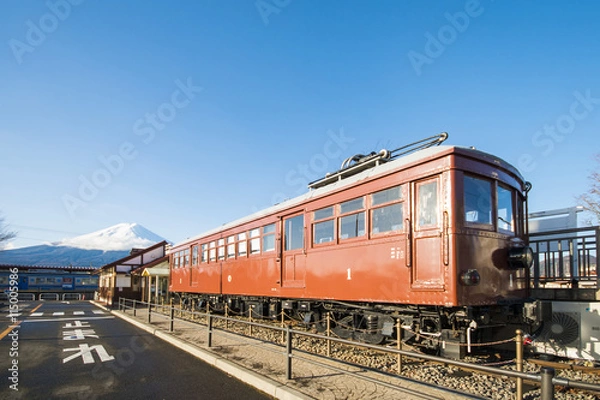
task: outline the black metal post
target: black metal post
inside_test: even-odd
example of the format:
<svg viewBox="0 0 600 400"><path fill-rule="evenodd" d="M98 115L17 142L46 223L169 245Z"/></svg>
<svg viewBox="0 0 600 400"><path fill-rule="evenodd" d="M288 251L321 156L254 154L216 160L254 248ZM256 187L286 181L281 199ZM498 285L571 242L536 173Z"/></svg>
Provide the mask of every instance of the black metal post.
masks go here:
<svg viewBox="0 0 600 400"><path fill-rule="evenodd" d="M132 305L133 311L133 315L135 318L136 314L136 306L137 300L133 300L133 307Z"/></svg>
<svg viewBox="0 0 600 400"><path fill-rule="evenodd" d="M170 326L169 331L172 332L174 331L174 311L175 311L174 307L171 301L170 308Z"/></svg>
<svg viewBox="0 0 600 400"><path fill-rule="evenodd" d="M148 301L148 322L150 325L151 321L151 303L152 302Z"/></svg>
<svg viewBox="0 0 600 400"><path fill-rule="evenodd" d="M213 322L213 318L211 314L208 314L208 322L207 326L208 330L207 347L208 345L209 349L212 345L212 336Z"/></svg>
<svg viewBox="0 0 600 400"><path fill-rule="evenodd" d="M542 367L541 372L541 400L550 400L554 399L554 386L552 381L554 377L555 373L554 368L548 367Z"/></svg>
<svg viewBox="0 0 600 400"><path fill-rule="evenodd" d="M292 377L292 335L289 324L288 326L287 324L285 334L286 332L286 379L291 381Z"/></svg>

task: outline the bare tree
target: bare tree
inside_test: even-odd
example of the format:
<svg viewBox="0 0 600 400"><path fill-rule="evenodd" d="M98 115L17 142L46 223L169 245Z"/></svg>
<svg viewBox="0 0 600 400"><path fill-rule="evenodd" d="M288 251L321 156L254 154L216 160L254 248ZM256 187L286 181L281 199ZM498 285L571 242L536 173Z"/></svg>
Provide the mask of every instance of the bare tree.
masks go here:
<svg viewBox="0 0 600 400"><path fill-rule="evenodd" d="M4 219L1 215L0 218L0 250L2 247L2 243L12 239L16 237L17 233L12 231L7 230L7 227L5 226Z"/></svg>
<svg viewBox="0 0 600 400"><path fill-rule="evenodd" d="M589 179L591 182L591 186L589 190L584 194L577 197L578 202L582 205L584 209L593 214L596 219L596 221L600 222L600 169L595 171L590 174ZM595 158L600 167L600 154L596 154Z"/></svg>

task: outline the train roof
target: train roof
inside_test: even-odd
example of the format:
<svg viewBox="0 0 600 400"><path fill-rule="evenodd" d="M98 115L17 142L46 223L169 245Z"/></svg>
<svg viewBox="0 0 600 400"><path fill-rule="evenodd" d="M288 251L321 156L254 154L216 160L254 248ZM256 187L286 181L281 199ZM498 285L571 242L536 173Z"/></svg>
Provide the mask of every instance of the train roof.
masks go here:
<svg viewBox="0 0 600 400"><path fill-rule="evenodd" d="M359 182L386 175L394 171L403 169L413 165L445 156L454 153L470 158L478 159L504 169L524 183L523 177L515 167L500 158L485 152L472 148L449 145L439 145L434 147L427 148L380 164L351 176L311 190L304 194L277 204L249 215L222 225L218 227L175 244L172 249L180 246L217 233L279 212L303 203L311 199L315 199L348 187Z"/></svg>

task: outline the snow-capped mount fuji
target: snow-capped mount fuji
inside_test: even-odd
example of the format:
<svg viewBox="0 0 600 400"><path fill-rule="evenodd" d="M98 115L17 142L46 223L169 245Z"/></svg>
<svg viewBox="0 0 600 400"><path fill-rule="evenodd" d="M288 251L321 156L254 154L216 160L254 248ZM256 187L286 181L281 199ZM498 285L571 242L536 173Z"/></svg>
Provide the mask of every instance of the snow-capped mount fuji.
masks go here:
<svg viewBox="0 0 600 400"><path fill-rule="evenodd" d="M36 266L66 266L70 265L77 266L87 266L100 267L124 257L128 255L132 248L145 248L162 241L165 239L136 223L122 223L94 232L56 242L50 244L26 247L9 250L0 251L0 264L6 264Z"/></svg>
<svg viewBox="0 0 600 400"><path fill-rule="evenodd" d="M56 245L88 250L121 251L128 251L134 248L145 248L150 246L165 239L136 223L121 223L105 229L60 241Z"/></svg>

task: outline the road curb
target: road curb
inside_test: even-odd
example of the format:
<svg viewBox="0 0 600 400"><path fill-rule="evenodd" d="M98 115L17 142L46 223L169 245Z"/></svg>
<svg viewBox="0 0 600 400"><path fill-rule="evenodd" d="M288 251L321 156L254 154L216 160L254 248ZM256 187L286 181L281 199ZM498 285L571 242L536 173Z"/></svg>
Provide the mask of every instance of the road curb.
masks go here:
<svg viewBox="0 0 600 400"><path fill-rule="evenodd" d="M101 304L91 300L90 303L105 310L131 324L171 344L213 366L243 382L273 397L283 400L309 400L313 398L285 385L241 366L185 341L175 337L168 333L150 326L120 312L109 309Z"/></svg>

